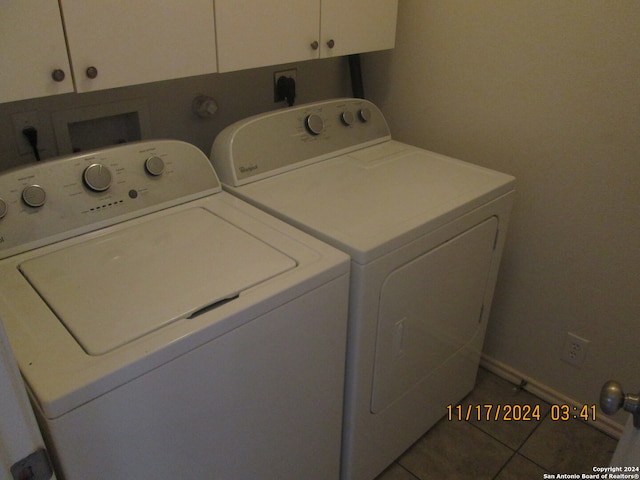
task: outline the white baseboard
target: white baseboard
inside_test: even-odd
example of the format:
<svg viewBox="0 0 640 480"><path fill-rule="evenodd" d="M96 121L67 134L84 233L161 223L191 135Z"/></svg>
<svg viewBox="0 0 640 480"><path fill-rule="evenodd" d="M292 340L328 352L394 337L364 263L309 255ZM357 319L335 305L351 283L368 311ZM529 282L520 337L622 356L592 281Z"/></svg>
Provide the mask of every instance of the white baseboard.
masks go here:
<svg viewBox="0 0 640 480"><path fill-rule="evenodd" d="M522 387L527 391L548 403L553 404L567 404L580 409L584 405L572 399L503 363L483 354L481 358L480 365L491 372L504 379L517 385L521 384L522 380L527 383ZM624 426L603 414L598 410L598 414L595 421L588 423L591 425L616 439L620 439Z"/></svg>

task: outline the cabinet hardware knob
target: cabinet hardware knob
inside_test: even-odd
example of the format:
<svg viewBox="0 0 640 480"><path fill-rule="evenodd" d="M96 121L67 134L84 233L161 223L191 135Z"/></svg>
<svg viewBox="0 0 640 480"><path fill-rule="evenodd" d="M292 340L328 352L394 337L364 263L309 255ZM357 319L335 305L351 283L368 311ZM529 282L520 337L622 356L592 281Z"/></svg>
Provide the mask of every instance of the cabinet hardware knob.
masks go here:
<svg viewBox="0 0 640 480"><path fill-rule="evenodd" d="M57 82L61 82L64 81L65 77L65 73L63 70L59 69L55 69L54 71L53 69L52 76L53 80Z"/></svg>
<svg viewBox="0 0 640 480"><path fill-rule="evenodd" d="M86 76L90 79L95 79L98 75L98 71L96 67L92 66L91 66L86 69Z"/></svg>
<svg viewBox="0 0 640 480"><path fill-rule="evenodd" d="M317 50L319 48L319 44L318 41L313 41L310 45L313 50Z"/></svg>
<svg viewBox="0 0 640 480"><path fill-rule="evenodd" d="M330 39L327 43L328 48L333 49L335 45L335 41L332 39Z"/></svg>

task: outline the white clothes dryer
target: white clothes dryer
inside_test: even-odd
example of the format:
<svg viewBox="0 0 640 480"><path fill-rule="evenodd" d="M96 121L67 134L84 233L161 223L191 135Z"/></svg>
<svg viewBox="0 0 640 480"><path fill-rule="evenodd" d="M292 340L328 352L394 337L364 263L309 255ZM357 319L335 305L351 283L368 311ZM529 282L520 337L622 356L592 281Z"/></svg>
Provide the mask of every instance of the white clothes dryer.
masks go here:
<svg viewBox="0 0 640 480"><path fill-rule="evenodd" d="M392 140L386 121L377 106L362 99L337 99L280 110L242 120L221 132L212 146L211 159L226 190L351 255L351 276L342 467L343 480L371 480L446 414L446 407L460 401L474 386L514 193L514 177Z"/></svg>
<svg viewBox="0 0 640 480"><path fill-rule="evenodd" d="M127 479L170 480L191 478L297 480L338 478L343 398L349 268L348 256L222 191L208 158L195 147L182 142L167 140L129 144L35 164L0 174L0 314L27 387L59 479L70 480L104 480Z"/></svg>

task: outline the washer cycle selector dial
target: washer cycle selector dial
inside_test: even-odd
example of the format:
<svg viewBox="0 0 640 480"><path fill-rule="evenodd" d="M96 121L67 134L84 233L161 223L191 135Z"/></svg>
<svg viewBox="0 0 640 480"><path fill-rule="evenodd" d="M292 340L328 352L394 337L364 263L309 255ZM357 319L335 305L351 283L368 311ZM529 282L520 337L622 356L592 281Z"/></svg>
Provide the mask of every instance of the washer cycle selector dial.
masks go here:
<svg viewBox="0 0 640 480"><path fill-rule="evenodd" d="M26 205L36 208L41 206L45 204L46 198L46 194L44 190L41 186L37 185L31 185L24 188L22 192L22 198Z"/></svg>
<svg viewBox="0 0 640 480"><path fill-rule="evenodd" d="M112 176L110 171L105 165L95 163L89 166L84 170L83 177L85 184L92 190L98 192L106 191L111 186Z"/></svg>
<svg viewBox="0 0 640 480"><path fill-rule="evenodd" d="M152 156L147 158L145 162L145 170L151 175L156 176L160 176L164 171L165 166L164 162L160 157L156 156Z"/></svg>
<svg viewBox="0 0 640 480"><path fill-rule="evenodd" d="M313 135L320 135L324 129L324 121L319 115L315 114L311 114L306 117L305 121L305 125L308 131Z"/></svg>

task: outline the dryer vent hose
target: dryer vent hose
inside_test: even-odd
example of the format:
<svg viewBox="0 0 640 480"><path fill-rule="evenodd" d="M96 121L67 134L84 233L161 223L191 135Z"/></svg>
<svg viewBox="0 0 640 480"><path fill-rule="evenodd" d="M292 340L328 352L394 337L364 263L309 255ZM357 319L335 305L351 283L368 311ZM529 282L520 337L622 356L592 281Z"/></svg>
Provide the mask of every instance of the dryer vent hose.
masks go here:
<svg viewBox="0 0 640 480"><path fill-rule="evenodd" d="M365 99L364 92L363 81L359 54L348 55L350 73L352 85L353 97Z"/></svg>

